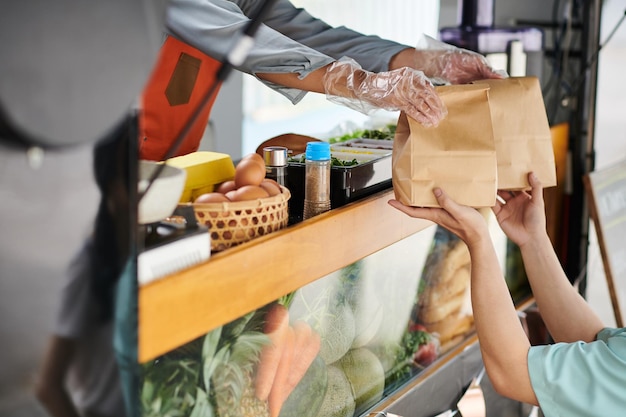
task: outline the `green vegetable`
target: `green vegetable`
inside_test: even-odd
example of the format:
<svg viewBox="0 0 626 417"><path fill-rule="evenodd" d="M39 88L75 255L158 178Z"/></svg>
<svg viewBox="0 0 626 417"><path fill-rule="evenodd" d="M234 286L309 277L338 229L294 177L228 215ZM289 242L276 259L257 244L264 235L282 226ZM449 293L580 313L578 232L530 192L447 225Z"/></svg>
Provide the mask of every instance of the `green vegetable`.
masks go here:
<svg viewBox="0 0 626 417"><path fill-rule="evenodd" d="M421 345L429 343L433 337L428 332L419 330L408 331L408 328L399 344L393 343L378 346L372 349L383 365L385 371L386 387L387 390L394 390L398 384L404 383L411 377L417 374L421 370L416 368L413 362L413 356Z"/></svg>
<svg viewBox="0 0 626 417"><path fill-rule="evenodd" d="M329 144L337 143L359 138L374 139L389 140L393 140L395 134L396 126L395 124L387 124L384 128L378 129L361 129L353 131L353 132L336 137L329 138Z"/></svg>
<svg viewBox="0 0 626 417"><path fill-rule="evenodd" d="M237 339L226 339L226 343L221 347L213 357L205 358L204 370L211 373L204 375L205 380L210 378L215 403L220 417L260 417L268 414L267 403L259 400L254 396L253 377L254 367L257 362L261 348L268 343L267 335L261 332L250 330L245 330L235 338Z"/></svg>
<svg viewBox="0 0 626 417"><path fill-rule="evenodd" d="M183 359L166 355L156 360L143 365L143 384L141 394L142 417L180 417L190 415L197 401L197 391L201 366L200 357ZM211 414L203 414L208 417Z"/></svg>
<svg viewBox="0 0 626 417"><path fill-rule="evenodd" d="M319 411L316 417L353 417L356 405L352 388L344 372L338 366L332 365L327 365L328 385L324 399Z"/></svg>
<svg viewBox="0 0 626 417"><path fill-rule="evenodd" d="M208 400L208 395L202 389L198 388L197 391L195 406L190 416L191 417L214 417L214 413L213 409Z"/></svg>
<svg viewBox="0 0 626 417"><path fill-rule="evenodd" d="M318 355L310 366L300 382L296 386L283 405L280 412L279 417L313 417L317 416L327 391L328 382L326 365Z"/></svg>
<svg viewBox="0 0 626 417"><path fill-rule="evenodd" d="M344 160L339 159L333 156L331 156L331 166L351 166L358 165L359 163L357 159L355 158L350 161Z"/></svg>
<svg viewBox="0 0 626 417"><path fill-rule="evenodd" d="M333 156L331 156L331 166L351 166L358 165L359 163L357 159L355 158L349 161L347 160L342 160L337 158ZM306 159L304 154L298 157L293 157L289 158L289 162L299 163L303 163L304 165Z"/></svg>
<svg viewBox="0 0 626 417"><path fill-rule="evenodd" d="M333 363L343 356L350 348L356 335L355 320L354 314L351 307L347 304L331 305L318 323L314 327L320 334L322 338L320 352L321 356L327 364Z"/></svg>
<svg viewBox="0 0 626 417"><path fill-rule="evenodd" d="M354 314L343 293L341 273L336 272L299 289L290 307L290 317L294 320L302 319L311 325L321 338L320 355L327 365L341 358L350 348L355 338L355 319Z"/></svg>
<svg viewBox="0 0 626 417"><path fill-rule="evenodd" d="M341 277L342 287L341 294L353 311L355 326L355 336L351 347L356 348L365 346L373 340L382 324L383 318L383 303L380 297L379 285L375 276L364 273L365 264L363 260L360 260L341 269Z"/></svg>
<svg viewBox="0 0 626 417"><path fill-rule="evenodd" d="M351 385L355 396L356 406L356 410L355 415L360 415L381 400L383 396L385 385L385 376L383 366L376 355L366 348L359 348L351 350L337 362L342 369Z"/></svg>
<svg viewBox="0 0 626 417"><path fill-rule="evenodd" d="M267 407L267 403L257 404L254 400L254 395L251 385L253 367L258 359L258 352L267 341L267 336L260 331L262 324L262 315L252 312L243 317L213 331L154 360L142 365L143 384L141 390L141 399L142 417L216 417L215 406L218 402L222 409L235 410L237 417L262 417ZM220 417L228 417L228 412L220 413ZM250 411L245 413L239 411L246 409Z"/></svg>

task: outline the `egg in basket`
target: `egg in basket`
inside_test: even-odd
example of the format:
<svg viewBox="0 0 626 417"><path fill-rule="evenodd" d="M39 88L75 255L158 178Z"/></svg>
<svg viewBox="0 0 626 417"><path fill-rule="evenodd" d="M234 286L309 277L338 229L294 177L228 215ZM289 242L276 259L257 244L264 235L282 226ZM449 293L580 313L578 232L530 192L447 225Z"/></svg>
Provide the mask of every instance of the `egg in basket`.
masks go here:
<svg viewBox="0 0 626 417"><path fill-rule="evenodd" d="M265 177L266 170L264 161L260 155L253 153L242 158L235 168L234 178L223 182L216 187L214 191L204 193L196 197L192 203L198 223L208 227L211 238L211 251L217 252L280 229L286 226L289 218L288 203L290 196L290 191L273 180Z"/></svg>

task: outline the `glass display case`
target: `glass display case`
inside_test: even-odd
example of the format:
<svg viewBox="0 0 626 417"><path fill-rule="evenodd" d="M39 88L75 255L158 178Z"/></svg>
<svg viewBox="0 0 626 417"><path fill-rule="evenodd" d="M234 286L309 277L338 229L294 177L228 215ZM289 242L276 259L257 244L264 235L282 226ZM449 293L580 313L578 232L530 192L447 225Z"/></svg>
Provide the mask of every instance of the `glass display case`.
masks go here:
<svg viewBox="0 0 626 417"><path fill-rule="evenodd" d="M386 410L403 415L434 415L451 407L482 367L474 331L469 294L469 254L465 245L450 233L426 221L413 219L387 205L394 192L387 190L214 255L208 262L139 287L139 354L143 375L141 398L143 416L296 416L300 417L359 416Z"/></svg>

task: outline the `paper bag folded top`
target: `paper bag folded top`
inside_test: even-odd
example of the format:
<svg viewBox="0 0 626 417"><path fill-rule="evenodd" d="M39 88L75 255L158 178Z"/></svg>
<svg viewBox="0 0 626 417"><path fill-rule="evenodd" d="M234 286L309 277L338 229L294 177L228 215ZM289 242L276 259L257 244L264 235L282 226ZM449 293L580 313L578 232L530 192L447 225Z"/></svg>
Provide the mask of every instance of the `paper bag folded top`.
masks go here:
<svg viewBox="0 0 626 417"><path fill-rule="evenodd" d="M513 77L504 79L478 81L468 85L457 85L436 87L437 92L448 109L448 116L435 128L427 128L402 113L397 126L392 159L392 180L396 198L408 206L439 207L432 193L434 187L443 188L457 203L475 207L490 207L495 204L496 190L515 190L530 189L526 175L533 170L545 187L556 186L556 170L551 134L537 77Z"/></svg>
<svg viewBox="0 0 626 417"><path fill-rule="evenodd" d="M512 77L503 79L482 80L473 83L489 85L489 99L498 166L498 189L505 190L514 190L531 189L526 176L532 170L537 176L545 188L557 185L554 151L552 141L552 137L539 81L536 77Z"/></svg>
<svg viewBox="0 0 626 417"><path fill-rule="evenodd" d="M403 113L399 117L394 140L392 159L392 181L396 199L409 206L439 207L432 191L434 187L440 187L460 204L476 207L490 207L495 204L497 179L496 156L488 98L488 85L456 85L437 87L437 92L447 108L448 114L436 128L423 126Z"/></svg>

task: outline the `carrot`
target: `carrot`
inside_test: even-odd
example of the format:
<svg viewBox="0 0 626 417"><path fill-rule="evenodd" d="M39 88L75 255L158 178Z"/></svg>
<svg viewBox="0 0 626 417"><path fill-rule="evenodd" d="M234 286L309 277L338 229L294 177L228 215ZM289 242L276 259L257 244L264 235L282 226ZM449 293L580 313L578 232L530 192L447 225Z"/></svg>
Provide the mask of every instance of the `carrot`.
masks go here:
<svg viewBox="0 0 626 417"><path fill-rule="evenodd" d="M267 400L277 372L285 344L289 326L289 318L288 311L283 305L275 304L266 312L265 322L263 331L270 338L270 343L264 346L261 350L257 367L255 381L255 395L262 401Z"/></svg>
<svg viewBox="0 0 626 417"><path fill-rule="evenodd" d="M313 330L309 324L300 320L293 325L295 336L295 355L287 383L288 396L301 380L312 363L315 359L320 350L321 344L321 339L318 333Z"/></svg>
<svg viewBox="0 0 626 417"><path fill-rule="evenodd" d="M268 408L269 406L270 417L278 417L283 404L289 395L286 384L288 379L292 364L295 351L295 333L292 327L288 327L287 336L285 339L284 348L276 374L268 398Z"/></svg>

